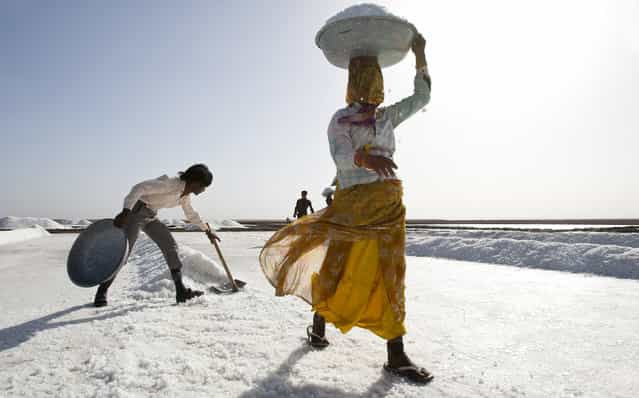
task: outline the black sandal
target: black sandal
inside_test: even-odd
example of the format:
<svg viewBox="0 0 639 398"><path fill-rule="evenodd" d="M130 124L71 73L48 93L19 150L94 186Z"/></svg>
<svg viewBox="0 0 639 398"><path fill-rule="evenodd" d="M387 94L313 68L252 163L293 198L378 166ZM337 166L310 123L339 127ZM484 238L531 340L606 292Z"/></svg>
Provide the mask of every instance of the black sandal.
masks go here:
<svg viewBox="0 0 639 398"><path fill-rule="evenodd" d="M307 340L309 345L314 348L321 349L325 348L330 344L328 340L324 337L317 334L316 334L312 331L313 327L314 326L310 325L307 328Z"/></svg>
<svg viewBox="0 0 639 398"><path fill-rule="evenodd" d="M385 363L383 369L393 375L401 377L415 383L424 384L431 382L434 378L434 376L424 368L420 368L414 365L396 367L392 367Z"/></svg>

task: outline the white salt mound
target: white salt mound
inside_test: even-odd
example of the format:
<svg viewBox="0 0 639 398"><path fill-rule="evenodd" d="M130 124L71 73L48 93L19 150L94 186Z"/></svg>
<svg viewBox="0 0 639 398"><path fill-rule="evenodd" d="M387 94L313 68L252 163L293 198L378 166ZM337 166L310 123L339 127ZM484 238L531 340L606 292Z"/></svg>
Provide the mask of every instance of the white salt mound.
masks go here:
<svg viewBox="0 0 639 398"><path fill-rule="evenodd" d="M370 3L361 4L349 7L327 20L326 25L342 20L359 17L387 17L399 19L405 21L405 19L397 16L389 12L385 7Z"/></svg>
<svg viewBox="0 0 639 398"><path fill-rule="evenodd" d="M360 4L346 9L329 19L326 23L318 32L315 38L315 43L323 52L328 62L340 68L347 69L350 61L353 57L364 56L376 56L380 67L385 68L401 62L409 51L416 29L413 25L404 19L390 13L383 7L373 4Z"/></svg>
<svg viewBox="0 0 639 398"><path fill-rule="evenodd" d="M222 220L217 223L223 227L240 228L246 228L245 226L238 222L233 220L227 219L229 220Z"/></svg>
<svg viewBox="0 0 639 398"><path fill-rule="evenodd" d="M24 228L16 229L9 231L0 231L0 245L20 242L32 239L48 236L51 234L38 224L34 226L29 228Z"/></svg>
<svg viewBox="0 0 639 398"><path fill-rule="evenodd" d="M201 231L201 228L197 225L189 223L188 223L184 225L184 229L187 231ZM209 223L212 229L213 228L214 230L219 229L214 224L210 223Z"/></svg>
<svg viewBox="0 0 639 398"><path fill-rule="evenodd" d="M161 222L169 226L184 226L185 224L185 222L180 219L165 219L161 220Z"/></svg>
<svg viewBox="0 0 639 398"><path fill-rule="evenodd" d="M8 216L0 219L0 229L11 229L28 228L33 226L38 225L46 229L64 229L68 227L56 222L49 218L25 217Z"/></svg>
<svg viewBox="0 0 639 398"><path fill-rule="evenodd" d="M455 260L535 268L593 274L613 277L639 280L639 234L633 233L566 232L546 233L517 231L429 230L427 231L411 232L407 235L406 254L410 256L443 258Z"/></svg>
<svg viewBox="0 0 639 398"><path fill-rule="evenodd" d="M208 223L213 230L218 230L224 228L248 228L235 220L227 219L224 220L209 220ZM185 230L190 231L198 231L202 229L196 225L192 224L185 224L184 226Z"/></svg>
<svg viewBox="0 0 639 398"><path fill-rule="evenodd" d="M223 283L228 281L226 274L221 265L201 252L184 245L180 245L179 250L179 256L184 266L184 272L190 279L202 284L213 283Z"/></svg>
<svg viewBox="0 0 639 398"><path fill-rule="evenodd" d="M142 299L153 297L169 297L174 295L174 284L163 256L157 245L148 238L145 234L141 234L133 249L128 266L136 270L138 277L135 285L136 293L135 298ZM196 288L203 288L207 286L221 284L227 282L226 274L221 265L201 252L181 244L178 254L183 265L183 274L187 285L194 283Z"/></svg>

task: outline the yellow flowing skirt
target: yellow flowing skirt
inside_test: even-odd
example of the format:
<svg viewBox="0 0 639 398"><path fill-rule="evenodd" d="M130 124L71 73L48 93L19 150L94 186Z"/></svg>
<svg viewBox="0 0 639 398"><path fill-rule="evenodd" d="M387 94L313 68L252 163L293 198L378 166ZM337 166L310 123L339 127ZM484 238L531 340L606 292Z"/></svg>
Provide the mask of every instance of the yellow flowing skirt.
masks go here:
<svg viewBox="0 0 639 398"><path fill-rule="evenodd" d="M296 295L311 304L314 310L345 333L355 326L367 329L385 339L391 339L405 334L404 322L405 314L404 289L405 265L404 251L405 237L405 209L402 203L402 187L400 181L389 180L368 184L364 184L337 191L331 206L314 214L302 218L276 232L266 244L260 254L260 264L266 277L276 289L276 295Z"/></svg>

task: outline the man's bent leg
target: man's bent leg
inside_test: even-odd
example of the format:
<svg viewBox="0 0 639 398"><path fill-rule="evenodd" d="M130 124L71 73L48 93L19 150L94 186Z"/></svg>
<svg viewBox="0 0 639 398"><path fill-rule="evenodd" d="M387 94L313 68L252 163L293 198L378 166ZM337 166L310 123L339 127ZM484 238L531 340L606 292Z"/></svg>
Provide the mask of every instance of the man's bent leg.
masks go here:
<svg viewBox="0 0 639 398"><path fill-rule="evenodd" d="M144 230L147 234L158 246L162 252L169 268L176 287L176 300L178 303L183 302L203 294L203 292L186 288L183 283L182 278L182 264L178 254L178 246L167 226L155 218L145 226Z"/></svg>
<svg viewBox="0 0 639 398"><path fill-rule="evenodd" d="M154 213L147 209L142 202L138 202L129 217L129 221L124 228L129 245L129 256L132 251L140 230L148 217L152 217ZM102 307L108 305L107 296L108 290L117 275L117 273L110 279L100 284L96 293L94 300L94 307Z"/></svg>

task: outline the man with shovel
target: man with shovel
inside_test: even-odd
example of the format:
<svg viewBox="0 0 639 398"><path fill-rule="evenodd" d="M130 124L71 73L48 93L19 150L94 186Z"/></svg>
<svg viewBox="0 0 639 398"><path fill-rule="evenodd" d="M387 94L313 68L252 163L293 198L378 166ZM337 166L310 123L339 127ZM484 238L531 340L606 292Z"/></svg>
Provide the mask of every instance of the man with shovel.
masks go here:
<svg viewBox="0 0 639 398"><path fill-rule="evenodd" d="M186 216L190 222L199 226L207 235L211 241L220 240L218 236L203 222L198 214L191 206L190 193L198 195L211 185L213 177L207 166L203 164L195 164L175 177L169 177L165 175L155 179L147 180L135 185L125 199L123 209L114 219L114 225L125 230L131 251L142 229L159 247L169 267L176 290L176 302L181 303L202 295L202 291L189 289L182 283L182 264L178 255L178 245L169 231L168 227L158 220L156 212L160 209L181 206ZM102 307L107 305L107 292L116 276L100 284L95 296L94 303L95 307Z"/></svg>

